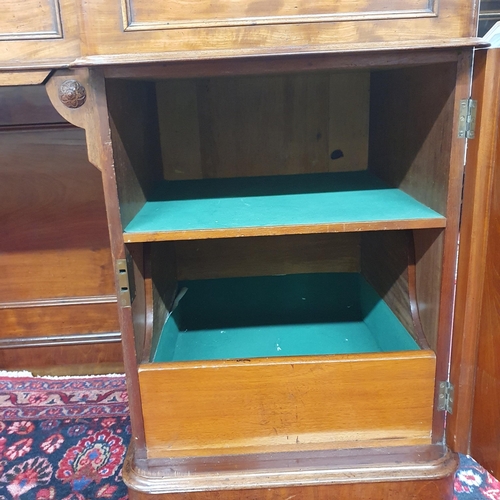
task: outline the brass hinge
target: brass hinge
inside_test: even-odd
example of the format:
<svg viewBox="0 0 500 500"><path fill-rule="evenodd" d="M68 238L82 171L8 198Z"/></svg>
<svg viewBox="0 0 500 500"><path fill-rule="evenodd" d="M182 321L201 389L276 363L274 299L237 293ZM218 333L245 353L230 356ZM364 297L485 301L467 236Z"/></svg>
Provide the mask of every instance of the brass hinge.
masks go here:
<svg viewBox="0 0 500 500"><path fill-rule="evenodd" d="M116 264L117 279L119 288L119 299L121 306L126 307L131 305L130 293L130 289L128 276L127 259L117 259Z"/></svg>
<svg viewBox="0 0 500 500"><path fill-rule="evenodd" d="M454 387L452 383L448 381L442 381L439 386L438 405L438 411L444 411L449 413L453 413L454 393Z"/></svg>
<svg viewBox="0 0 500 500"><path fill-rule="evenodd" d="M470 99L463 99L460 101L459 124L458 138L464 138L472 139L475 137L476 119L477 105L477 101L469 98Z"/></svg>

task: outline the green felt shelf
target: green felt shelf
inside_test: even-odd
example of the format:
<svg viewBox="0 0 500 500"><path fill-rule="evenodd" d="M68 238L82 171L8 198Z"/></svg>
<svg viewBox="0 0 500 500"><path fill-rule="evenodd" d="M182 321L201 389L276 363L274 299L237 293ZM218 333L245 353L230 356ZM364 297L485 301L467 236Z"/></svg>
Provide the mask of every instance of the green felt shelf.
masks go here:
<svg viewBox="0 0 500 500"><path fill-rule="evenodd" d="M188 289L177 308L166 322L157 345L153 347L152 362L165 362L291 356L323 355L418 350L417 344L385 303L358 273L324 273L313 274L189 281L179 284Z"/></svg>
<svg viewBox="0 0 500 500"><path fill-rule="evenodd" d="M367 171L226 179L211 179L187 181L164 181L125 229L125 241L146 241L158 239L182 239L186 237L196 237L197 233L218 232L227 236L246 235L270 234L269 228L280 228L279 234L300 233L302 228L318 227L318 233L323 231L359 229L362 224L381 223L368 229L410 229L445 226L446 222L444 217L398 189L389 187ZM312 232L309 228L303 232Z"/></svg>

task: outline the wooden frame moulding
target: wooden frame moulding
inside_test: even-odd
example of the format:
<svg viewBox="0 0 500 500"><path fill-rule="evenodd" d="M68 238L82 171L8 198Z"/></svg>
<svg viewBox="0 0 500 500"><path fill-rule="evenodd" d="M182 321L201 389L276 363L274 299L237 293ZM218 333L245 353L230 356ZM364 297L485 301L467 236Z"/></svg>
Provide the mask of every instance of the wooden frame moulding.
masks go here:
<svg viewBox="0 0 500 500"><path fill-rule="evenodd" d="M117 262L127 257L124 243L119 200L114 166L115 162L106 94L104 78L100 69L61 70L54 74L46 84L47 93L55 109L68 121L76 126L85 128L89 161L101 171L104 189L112 258L115 270L115 282L118 295L120 290ZM140 389L137 378L137 357L135 346L133 319L130 305L122 304L118 308L118 315L121 328L123 357L127 379L127 390L129 395L133 395L130 399L129 405L131 417L132 441L136 447L138 457L145 456ZM66 106L60 98L60 88L68 80L75 83L81 97L85 93L85 99L80 99L75 107ZM83 92L79 86L83 87Z"/></svg>

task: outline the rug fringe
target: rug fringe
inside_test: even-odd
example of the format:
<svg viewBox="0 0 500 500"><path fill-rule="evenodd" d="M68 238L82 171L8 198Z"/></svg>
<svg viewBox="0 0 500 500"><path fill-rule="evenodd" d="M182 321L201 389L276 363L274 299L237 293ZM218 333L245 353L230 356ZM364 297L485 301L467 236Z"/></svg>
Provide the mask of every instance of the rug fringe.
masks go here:
<svg viewBox="0 0 500 500"><path fill-rule="evenodd" d="M32 373L28 371L12 371L0 370L0 377L7 377L18 378L24 377L22 378L29 377L33 377Z"/></svg>
<svg viewBox="0 0 500 500"><path fill-rule="evenodd" d="M36 376L36 378L40 378L54 380L65 380L78 379L101 378L115 378L120 377L124 378L125 374L120 374L115 373L111 374L107 374L85 375L81 375L59 376L51 376L47 375L40 376Z"/></svg>
<svg viewBox="0 0 500 500"><path fill-rule="evenodd" d="M27 371L12 371L0 370L0 377L13 378L36 378L40 379L61 380L81 379L96 378L102 378L123 377L126 375L122 374L116 373L110 374L83 375L54 376L47 375L39 376L34 376L31 372Z"/></svg>

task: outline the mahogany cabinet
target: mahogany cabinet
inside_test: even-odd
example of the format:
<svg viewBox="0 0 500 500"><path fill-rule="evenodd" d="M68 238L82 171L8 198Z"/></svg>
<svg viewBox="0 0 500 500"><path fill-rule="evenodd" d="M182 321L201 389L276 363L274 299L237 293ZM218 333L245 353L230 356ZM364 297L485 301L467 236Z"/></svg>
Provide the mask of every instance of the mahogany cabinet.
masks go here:
<svg viewBox="0 0 500 500"><path fill-rule="evenodd" d="M123 474L133 499L287 499L291 498L452 499L456 451L466 451L474 424L473 393L477 339L486 340L466 324L479 318L479 303L465 291L471 283L480 290L477 252L489 253L471 237L492 206L477 201L490 179L491 165L482 165L483 141L495 142L483 129L486 106L476 94L485 92L495 49L476 50L476 75L472 76L474 49L486 45L474 37L477 14L474 2L364 1L254 3L250 2L155 2L94 0L80 4L81 41L79 56L47 78L46 87L54 108L69 122L85 130L88 158L102 174L130 404L133 437ZM458 285L455 277L461 240Z"/></svg>

